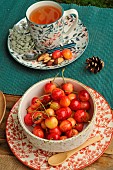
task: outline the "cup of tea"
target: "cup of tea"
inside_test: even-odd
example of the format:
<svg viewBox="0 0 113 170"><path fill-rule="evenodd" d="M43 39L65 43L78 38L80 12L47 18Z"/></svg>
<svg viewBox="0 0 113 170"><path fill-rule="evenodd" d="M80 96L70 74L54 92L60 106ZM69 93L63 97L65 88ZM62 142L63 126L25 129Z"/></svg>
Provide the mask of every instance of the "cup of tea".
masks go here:
<svg viewBox="0 0 113 170"><path fill-rule="evenodd" d="M71 9L64 11L64 10L61 5L55 2L51 1L41 1L31 5L27 10L26 13L26 17L28 25L29 30L33 40L35 44L35 48L38 50L43 50L52 49L60 45L61 43L63 46L63 39L67 36L69 36L76 26L78 21L78 14L77 10L73 9ZM76 18L73 23L69 28L67 32L63 32L65 31L64 28L65 17L71 15L69 14L73 14L77 17Z"/></svg>

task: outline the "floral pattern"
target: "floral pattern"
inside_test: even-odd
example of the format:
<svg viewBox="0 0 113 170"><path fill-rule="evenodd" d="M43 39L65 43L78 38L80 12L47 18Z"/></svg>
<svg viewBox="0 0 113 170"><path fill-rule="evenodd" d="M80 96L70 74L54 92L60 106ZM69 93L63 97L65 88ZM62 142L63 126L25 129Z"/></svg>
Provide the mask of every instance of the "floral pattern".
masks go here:
<svg viewBox="0 0 113 170"><path fill-rule="evenodd" d="M23 55L16 52L11 48L11 43L12 39L11 38L11 34L9 34L8 39L8 48L11 55L16 61L25 66L28 67L35 69L46 70L59 68L67 65L73 62L79 58L83 53L87 47L88 45L89 38L88 34L88 30L87 29L81 21L82 20L78 20L78 22L77 26L71 34L70 36L65 37L63 41L64 41L63 44L67 44L74 43L74 46L70 48L73 54L73 58L69 60L65 60L60 64L52 66L46 66L46 64L39 62L35 59L36 60L25 60L25 54L23 54ZM70 15L69 17L66 17L65 22L64 28L64 32L68 32L67 31L72 24L75 18L74 17ZM28 29L27 28L27 22L25 18L21 19L16 25L18 26L22 24L24 21L24 28ZM48 44L48 43L52 44L51 43L56 37L51 38L53 39L48 39L48 41L44 42ZM37 53L40 54L45 52L46 51L38 50L37 48ZM57 33L57 36L60 36L60 33ZM36 49L31 49L34 50ZM67 47L68 49L68 46Z"/></svg>
<svg viewBox="0 0 113 170"><path fill-rule="evenodd" d="M27 166L33 169L40 170L67 170L72 169L76 170L81 169L89 165L98 159L109 145L112 137L113 127L113 119L110 107L105 99L100 94L93 90L93 89L89 88L94 95L97 107L97 111L96 118L95 127L90 137L92 137L98 134L100 134L102 138L102 140L95 143L83 149L76 153L67 160L61 165L53 167L48 165L47 161L50 156L55 153L44 151L40 149L38 150L29 142L24 134L22 129L19 123L17 115L19 103L19 101L15 104L11 111L7 120L6 131L6 133L7 141L12 151L17 158Z"/></svg>

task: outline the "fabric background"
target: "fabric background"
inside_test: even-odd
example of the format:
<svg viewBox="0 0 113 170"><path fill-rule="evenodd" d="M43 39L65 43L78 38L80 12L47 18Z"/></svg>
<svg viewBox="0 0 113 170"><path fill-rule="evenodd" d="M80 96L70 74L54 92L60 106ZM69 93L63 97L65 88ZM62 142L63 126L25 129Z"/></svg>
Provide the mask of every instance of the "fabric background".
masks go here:
<svg viewBox="0 0 113 170"><path fill-rule="evenodd" d="M89 33L89 43L87 48L81 57L74 62L69 65L65 67L65 77L73 78L89 86L99 92L107 100L111 107L113 107L113 9L107 9L90 6L78 6L74 4L61 4L65 10L72 8L74 8L78 10L80 20L82 21L87 28ZM7 46L7 38L9 33L9 29L21 19L25 17L25 13L27 9L30 5L37 1L31 0L18 0L20 1L10 0L11 1L2 0L0 3L0 90L8 94L18 95L22 95L30 86L37 82L46 78L53 77L59 72L61 76L62 67L58 69L45 71L28 68L22 65L13 59L13 58L9 53ZM101 72L95 74L88 72L85 68L86 64L85 63L86 59L93 56L97 56L104 61L105 65Z"/></svg>

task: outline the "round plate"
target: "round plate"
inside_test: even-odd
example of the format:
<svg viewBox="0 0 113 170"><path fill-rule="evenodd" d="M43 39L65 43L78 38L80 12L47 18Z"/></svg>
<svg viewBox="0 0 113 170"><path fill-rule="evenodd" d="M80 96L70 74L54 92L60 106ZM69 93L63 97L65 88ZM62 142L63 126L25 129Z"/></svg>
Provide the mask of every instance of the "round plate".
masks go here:
<svg viewBox="0 0 113 170"><path fill-rule="evenodd" d="M16 34L16 39L17 40L13 41L14 29L10 29L10 32L8 38L8 48L11 55L16 61L25 66L28 67L35 69L46 70L50 69L54 69L62 67L67 65L71 63L77 59L82 55L86 48L88 44L89 37L88 36L88 31L87 29L81 21L82 20L79 20L77 26L71 34L71 35L66 37L64 40L64 44L74 44L73 47L69 47L71 50L73 54L73 58L69 60L65 60L60 64L52 66L48 66L45 64L36 60L25 60L25 54L21 52L22 53L17 52L16 49L19 49L21 44L19 36L20 37L22 37L23 34L24 39L22 42L23 49L25 47L27 43L25 41L26 38L27 40L30 38L30 34L28 31L27 22L25 18L24 18L18 22L15 26L17 27L15 28L19 28L19 29ZM72 24L75 18L72 16L70 16L66 18L65 21L64 31L66 32ZM12 44L15 44L15 41L17 41L16 48L12 48ZM37 50L38 55L39 54L42 54L43 52L39 50ZM35 50L33 44L31 50ZM33 41L29 43L33 43ZM25 30L24 31L24 32L21 31ZM50 52L49 52L50 54L52 53ZM27 38L25 37L28 36ZM68 46L67 47L68 49Z"/></svg>
<svg viewBox="0 0 113 170"><path fill-rule="evenodd" d="M55 153L53 153L45 151L43 151L32 146L32 145L27 139L23 132L18 120L17 115L19 103L19 101L15 104L11 111L7 120L6 131L7 142L8 142L10 148L16 157L24 164L29 167L33 169L39 170L43 169L44 170L59 170L57 169L63 170L67 170L72 169L76 170L81 169L89 165L95 161L102 155L109 145L112 137L113 127L113 119L111 110L108 104L104 98L99 94L95 91L89 88L93 93L94 95L97 107L97 110L95 127L91 135L91 137L92 137L99 134L102 138L102 140L83 149L72 156L66 161L61 165L54 167L48 165L47 161L50 156Z"/></svg>

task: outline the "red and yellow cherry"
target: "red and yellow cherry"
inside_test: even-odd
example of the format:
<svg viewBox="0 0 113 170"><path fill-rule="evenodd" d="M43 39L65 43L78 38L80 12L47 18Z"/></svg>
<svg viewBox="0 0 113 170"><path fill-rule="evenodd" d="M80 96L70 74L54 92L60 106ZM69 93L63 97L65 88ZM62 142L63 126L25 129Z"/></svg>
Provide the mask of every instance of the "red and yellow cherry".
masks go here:
<svg viewBox="0 0 113 170"><path fill-rule="evenodd" d="M68 107L70 105L70 101L68 97L69 96L62 96L60 100L60 102L59 102L61 107Z"/></svg>
<svg viewBox="0 0 113 170"><path fill-rule="evenodd" d="M77 135L79 132L75 129L70 129L70 130L66 132L66 136L69 138L70 138Z"/></svg>
<svg viewBox="0 0 113 170"><path fill-rule="evenodd" d="M43 115L44 114L40 111L35 111L32 116L32 122L33 120L34 124L38 124L41 123L44 118Z"/></svg>
<svg viewBox="0 0 113 170"><path fill-rule="evenodd" d="M89 110L90 108L90 102L88 101L82 101L84 102L80 102L81 107L79 108L85 110Z"/></svg>
<svg viewBox="0 0 113 170"><path fill-rule="evenodd" d="M34 135L38 136L36 137L44 138L44 132L40 126L36 126L32 129L34 130L32 131Z"/></svg>
<svg viewBox="0 0 113 170"><path fill-rule="evenodd" d="M60 140L64 140L67 139L67 136L60 136Z"/></svg>
<svg viewBox="0 0 113 170"><path fill-rule="evenodd" d="M35 104L36 103L40 105L40 99L39 98L35 96L35 97L32 98L31 103L31 104Z"/></svg>
<svg viewBox="0 0 113 170"><path fill-rule="evenodd" d="M49 116L55 116L55 113L53 109L52 108L48 108L47 110L46 108L46 115Z"/></svg>
<svg viewBox="0 0 113 170"><path fill-rule="evenodd" d="M53 100L57 100L57 101L61 99L61 97L65 95L63 90L59 88L56 88L52 91L51 96Z"/></svg>
<svg viewBox="0 0 113 170"><path fill-rule="evenodd" d="M71 123L73 128L75 126L76 122L74 118L70 117L66 120L69 120Z"/></svg>
<svg viewBox="0 0 113 170"><path fill-rule="evenodd" d="M27 113L32 115L35 110L35 109L30 106L27 108Z"/></svg>
<svg viewBox="0 0 113 170"><path fill-rule="evenodd" d="M31 126L35 123L32 121L32 117L31 114L27 113L24 117L24 121L27 126Z"/></svg>
<svg viewBox="0 0 113 170"><path fill-rule="evenodd" d="M52 116L45 119L45 124L47 128L52 129L58 126L58 121L56 117Z"/></svg>
<svg viewBox="0 0 113 170"><path fill-rule="evenodd" d="M67 59L67 60L72 58L72 53L70 49L64 49L63 51L62 49L62 54L65 59Z"/></svg>
<svg viewBox="0 0 113 170"><path fill-rule="evenodd" d="M83 123L78 123L75 125L75 129L79 131L80 133L83 129L84 125Z"/></svg>
<svg viewBox="0 0 113 170"><path fill-rule="evenodd" d="M31 108L35 110L38 108L40 108L38 107L42 104L38 102L39 103L35 103L31 104Z"/></svg>
<svg viewBox="0 0 113 170"><path fill-rule="evenodd" d="M68 82L66 83L64 83L61 88L62 88L62 91L63 89L66 95L67 95L73 92L74 88L73 84Z"/></svg>
<svg viewBox="0 0 113 170"><path fill-rule="evenodd" d="M40 125L41 125L42 129L47 129L47 128L45 124L45 120L43 120Z"/></svg>
<svg viewBox="0 0 113 170"><path fill-rule="evenodd" d="M71 110L75 111L80 109L81 107L80 101L76 99L73 99L70 104L70 106Z"/></svg>
<svg viewBox="0 0 113 170"><path fill-rule="evenodd" d="M85 90L81 90L78 94L79 99L82 101L87 101L91 98L90 97L89 93Z"/></svg>
<svg viewBox="0 0 113 170"><path fill-rule="evenodd" d="M60 135L56 133L50 133L47 135L47 139L50 140L59 140L60 139Z"/></svg>
<svg viewBox="0 0 113 170"><path fill-rule="evenodd" d="M46 94L48 93L52 93L52 92L56 87L56 86L52 81L47 83L46 83L44 87L44 90Z"/></svg>
<svg viewBox="0 0 113 170"><path fill-rule="evenodd" d="M61 56L61 51L59 50L57 50L52 53L52 58L55 59L62 57Z"/></svg>
<svg viewBox="0 0 113 170"><path fill-rule="evenodd" d="M49 133L53 133L61 135L61 132L59 127L58 126L52 129L49 129Z"/></svg>
<svg viewBox="0 0 113 170"><path fill-rule="evenodd" d="M50 108L54 110L58 110L61 106L60 106L59 102L55 101L52 101L50 105Z"/></svg>
<svg viewBox="0 0 113 170"><path fill-rule="evenodd" d="M67 113L67 117L65 118L67 118L71 117L72 113L72 109L71 111L70 107L65 107Z"/></svg>
<svg viewBox="0 0 113 170"><path fill-rule="evenodd" d="M65 120L66 119L68 115L67 111L65 107L61 108L60 108L57 110L56 110L55 114L56 112L56 118L59 120Z"/></svg>
<svg viewBox="0 0 113 170"><path fill-rule="evenodd" d="M84 110L77 110L74 115L74 120L75 118L76 122L81 123L85 123L89 121L90 120L90 116L89 116L88 112L87 112Z"/></svg>
<svg viewBox="0 0 113 170"><path fill-rule="evenodd" d="M60 123L59 127L61 131L61 132L65 132L68 131L72 129L72 125L70 121L68 120L64 120Z"/></svg>
<svg viewBox="0 0 113 170"><path fill-rule="evenodd" d="M51 100L51 99L50 95L44 95L42 96L41 97L41 102L42 104L46 104L50 102Z"/></svg>
<svg viewBox="0 0 113 170"><path fill-rule="evenodd" d="M72 93L71 92L68 96L68 97L70 100L70 101L77 98L76 94Z"/></svg>

